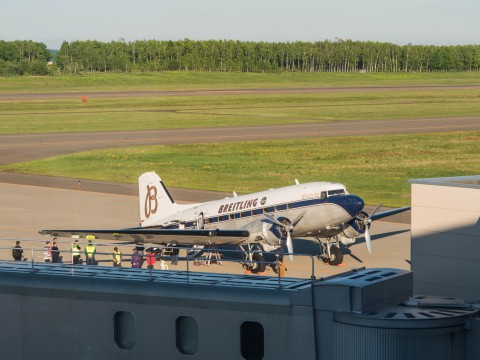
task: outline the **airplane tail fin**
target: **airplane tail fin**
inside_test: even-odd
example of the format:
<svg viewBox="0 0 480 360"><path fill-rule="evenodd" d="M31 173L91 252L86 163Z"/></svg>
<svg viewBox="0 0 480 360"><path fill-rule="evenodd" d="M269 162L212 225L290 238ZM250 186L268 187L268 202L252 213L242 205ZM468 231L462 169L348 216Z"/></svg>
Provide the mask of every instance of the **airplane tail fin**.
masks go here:
<svg viewBox="0 0 480 360"><path fill-rule="evenodd" d="M178 205L176 204L160 178L155 172L145 172L139 178L139 193L141 226L150 226L158 224L159 220L177 212Z"/></svg>

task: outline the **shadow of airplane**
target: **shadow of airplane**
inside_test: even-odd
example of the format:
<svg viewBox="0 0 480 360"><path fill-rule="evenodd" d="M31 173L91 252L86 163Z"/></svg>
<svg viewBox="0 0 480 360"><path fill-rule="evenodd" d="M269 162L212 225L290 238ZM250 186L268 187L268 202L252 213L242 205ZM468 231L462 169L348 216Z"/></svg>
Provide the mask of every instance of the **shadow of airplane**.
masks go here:
<svg viewBox="0 0 480 360"><path fill-rule="evenodd" d="M411 231L409 229L407 230L401 230L389 232L384 233L375 235L371 235L371 240L373 241L391 236L392 236L400 234ZM364 237L360 237L354 243L346 246L348 247L359 244L365 243L366 241Z"/></svg>
<svg viewBox="0 0 480 360"><path fill-rule="evenodd" d="M322 254L321 245L310 239L297 238L292 240L294 252L295 254L302 255L318 256ZM238 246L231 244L225 244L223 245L219 245L215 251L221 252L222 258L234 260L243 260L243 253L239 251ZM363 261L352 253L350 247L357 244L365 243L365 239L363 237L358 239L354 244L348 245L344 245L340 243L340 247L344 255L348 255L358 262L363 263ZM410 231L411 230L400 230L394 231L371 236L371 240L373 241L395 235ZM270 262L275 262L275 253L264 252L265 261ZM284 253L288 252L284 246L282 246ZM208 250L208 246L203 249L206 253Z"/></svg>
<svg viewBox="0 0 480 360"><path fill-rule="evenodd" d="M295 253L304 254L315 256L321 255L322 252L319 244L311 240L305 239L293 239L293 247ZM344 255L348 255L358 262L363 263L361 259L354 255L350 249L351 246L364 243L366 242L364 237L362 237L357 239L355 243L347 245L340 244L340 248ZM371 240L373 241L388 237L404 233L411 230L399 230L397 231L388 232L371 236Z"/></svg>
<svg viewBox="0 0 480 360"><path fill-rule="evenodd" d="M349 255L350 256L355 260L361 263L363 263L363 261L352 253L350 249L351 246L359 244L366 243L366 241L364 237L357 239L355 243L347 245L339 244L341 245L340 247L345 255ZM373 241L392 236L400 234L411 231L409 230L400 230L396 231L388 232L371 236L371 240Z"/></svg>

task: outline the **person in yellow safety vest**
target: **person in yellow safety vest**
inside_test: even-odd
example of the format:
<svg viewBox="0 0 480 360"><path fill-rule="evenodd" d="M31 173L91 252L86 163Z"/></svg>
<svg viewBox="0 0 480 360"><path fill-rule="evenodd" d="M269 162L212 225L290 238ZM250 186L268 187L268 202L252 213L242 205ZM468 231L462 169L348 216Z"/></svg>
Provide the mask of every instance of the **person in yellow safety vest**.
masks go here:
<svg viewBox="0 0 480 360"><path fill-rule="evenodd" d="M79 264L80 260L81 252L81 248L78 243L80 242L77 240L76 239L72 247L72 263L75 264Z"/></svg>
<svg viewBox="0 0 480 360"><path fill-rule="evenodd" d="M95 257L96 249L94 245L92 244L92 240L89 240L87 245L85 248L86 261L86 265L95 265Z"/></svg>
<svg viewBox="0 0 480 360"><path fill-rule="evenodd" d="M118 247L114 247L114 249L112 253L113 266L116 267L121 267L122 259L122 254L118 249Z"/></svg>
<svg viewBox="0 0 480 360"><path fill-rule="evenodd" d="M168 270L168 264L163 260L165 259L161 259L160 262L160 269L163 270Z"/></svg>

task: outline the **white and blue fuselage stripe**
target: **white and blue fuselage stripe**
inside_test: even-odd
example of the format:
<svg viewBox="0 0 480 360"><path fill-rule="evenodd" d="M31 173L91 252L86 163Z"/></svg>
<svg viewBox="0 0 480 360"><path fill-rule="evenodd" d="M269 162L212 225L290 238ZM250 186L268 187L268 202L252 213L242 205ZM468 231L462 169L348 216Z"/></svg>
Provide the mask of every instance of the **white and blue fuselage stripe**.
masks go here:
<svg viewBox="0 0 480 360"><path fill-rule="evenodd" d="M337 183L318 182L301 184L239 196L233 197L201 204L187 205L182 205L182 210L162 220L162 222L182 222L186 228L195 228L200 218L205 228L238 229L259 218L264 214L269 214L277 217L294 218L303 211L309 213L295 229L295 234L306 234L314 229L318 230L330 225L341 224L348 221L363 209L363 201L357 196L348 194L344 185Z"/></svg>

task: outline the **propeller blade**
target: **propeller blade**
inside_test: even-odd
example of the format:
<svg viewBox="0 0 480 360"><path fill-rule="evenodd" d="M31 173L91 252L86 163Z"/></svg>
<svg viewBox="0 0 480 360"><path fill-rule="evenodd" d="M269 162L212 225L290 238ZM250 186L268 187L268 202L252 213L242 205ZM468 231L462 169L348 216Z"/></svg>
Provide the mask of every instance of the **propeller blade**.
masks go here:
<svg viewBox="0 0 480 360"><path fill-rule="evenodd" d="M370 219L383 205L383 203L379 203L373 210L369 216Z"/></svg>
<svg viewBox="0 0 480 360"><path fill-rule="evenodd" d="M301 219L302 219L306 212L306 210L302 211L292 222L291 225L292 227L296 226Z"/></svg>
<svg viewBox="0 0 480 360"><path fill-rule="evenodd" d="M285 228L285 224L282 223L269 214L264 214L264 217L268 220L274 224L275 224L284 228Z"/></svg>
<svg viewBox="0 0 480 360"><path fill-rule="evenodd" d="M290 260L291 261L293 262L293 246L292 242L291 233L290 231L287 231L287 242L286 240L287 245L287 249L289 254Z"/></svg>
<svg viewBox="0 0 480 360"><path fill-rule="evenodd" d="M370 226L366 225L365 232L365 237L367 248L369 253L371 253L371 240L369 232L369 227Z"/></svg>
<svg viewBox="0 0 480 360"><path fill-rule="evenodd" d="M293 246L291 234L295 226L303 217L306 211L306 210L298 215L291 224L286 224L282 223L269 214L264 214L265 218L272 223L282 227L286 232L287 236L286 237L286 243L289 255L291 261L293 261Z"/></svg>

